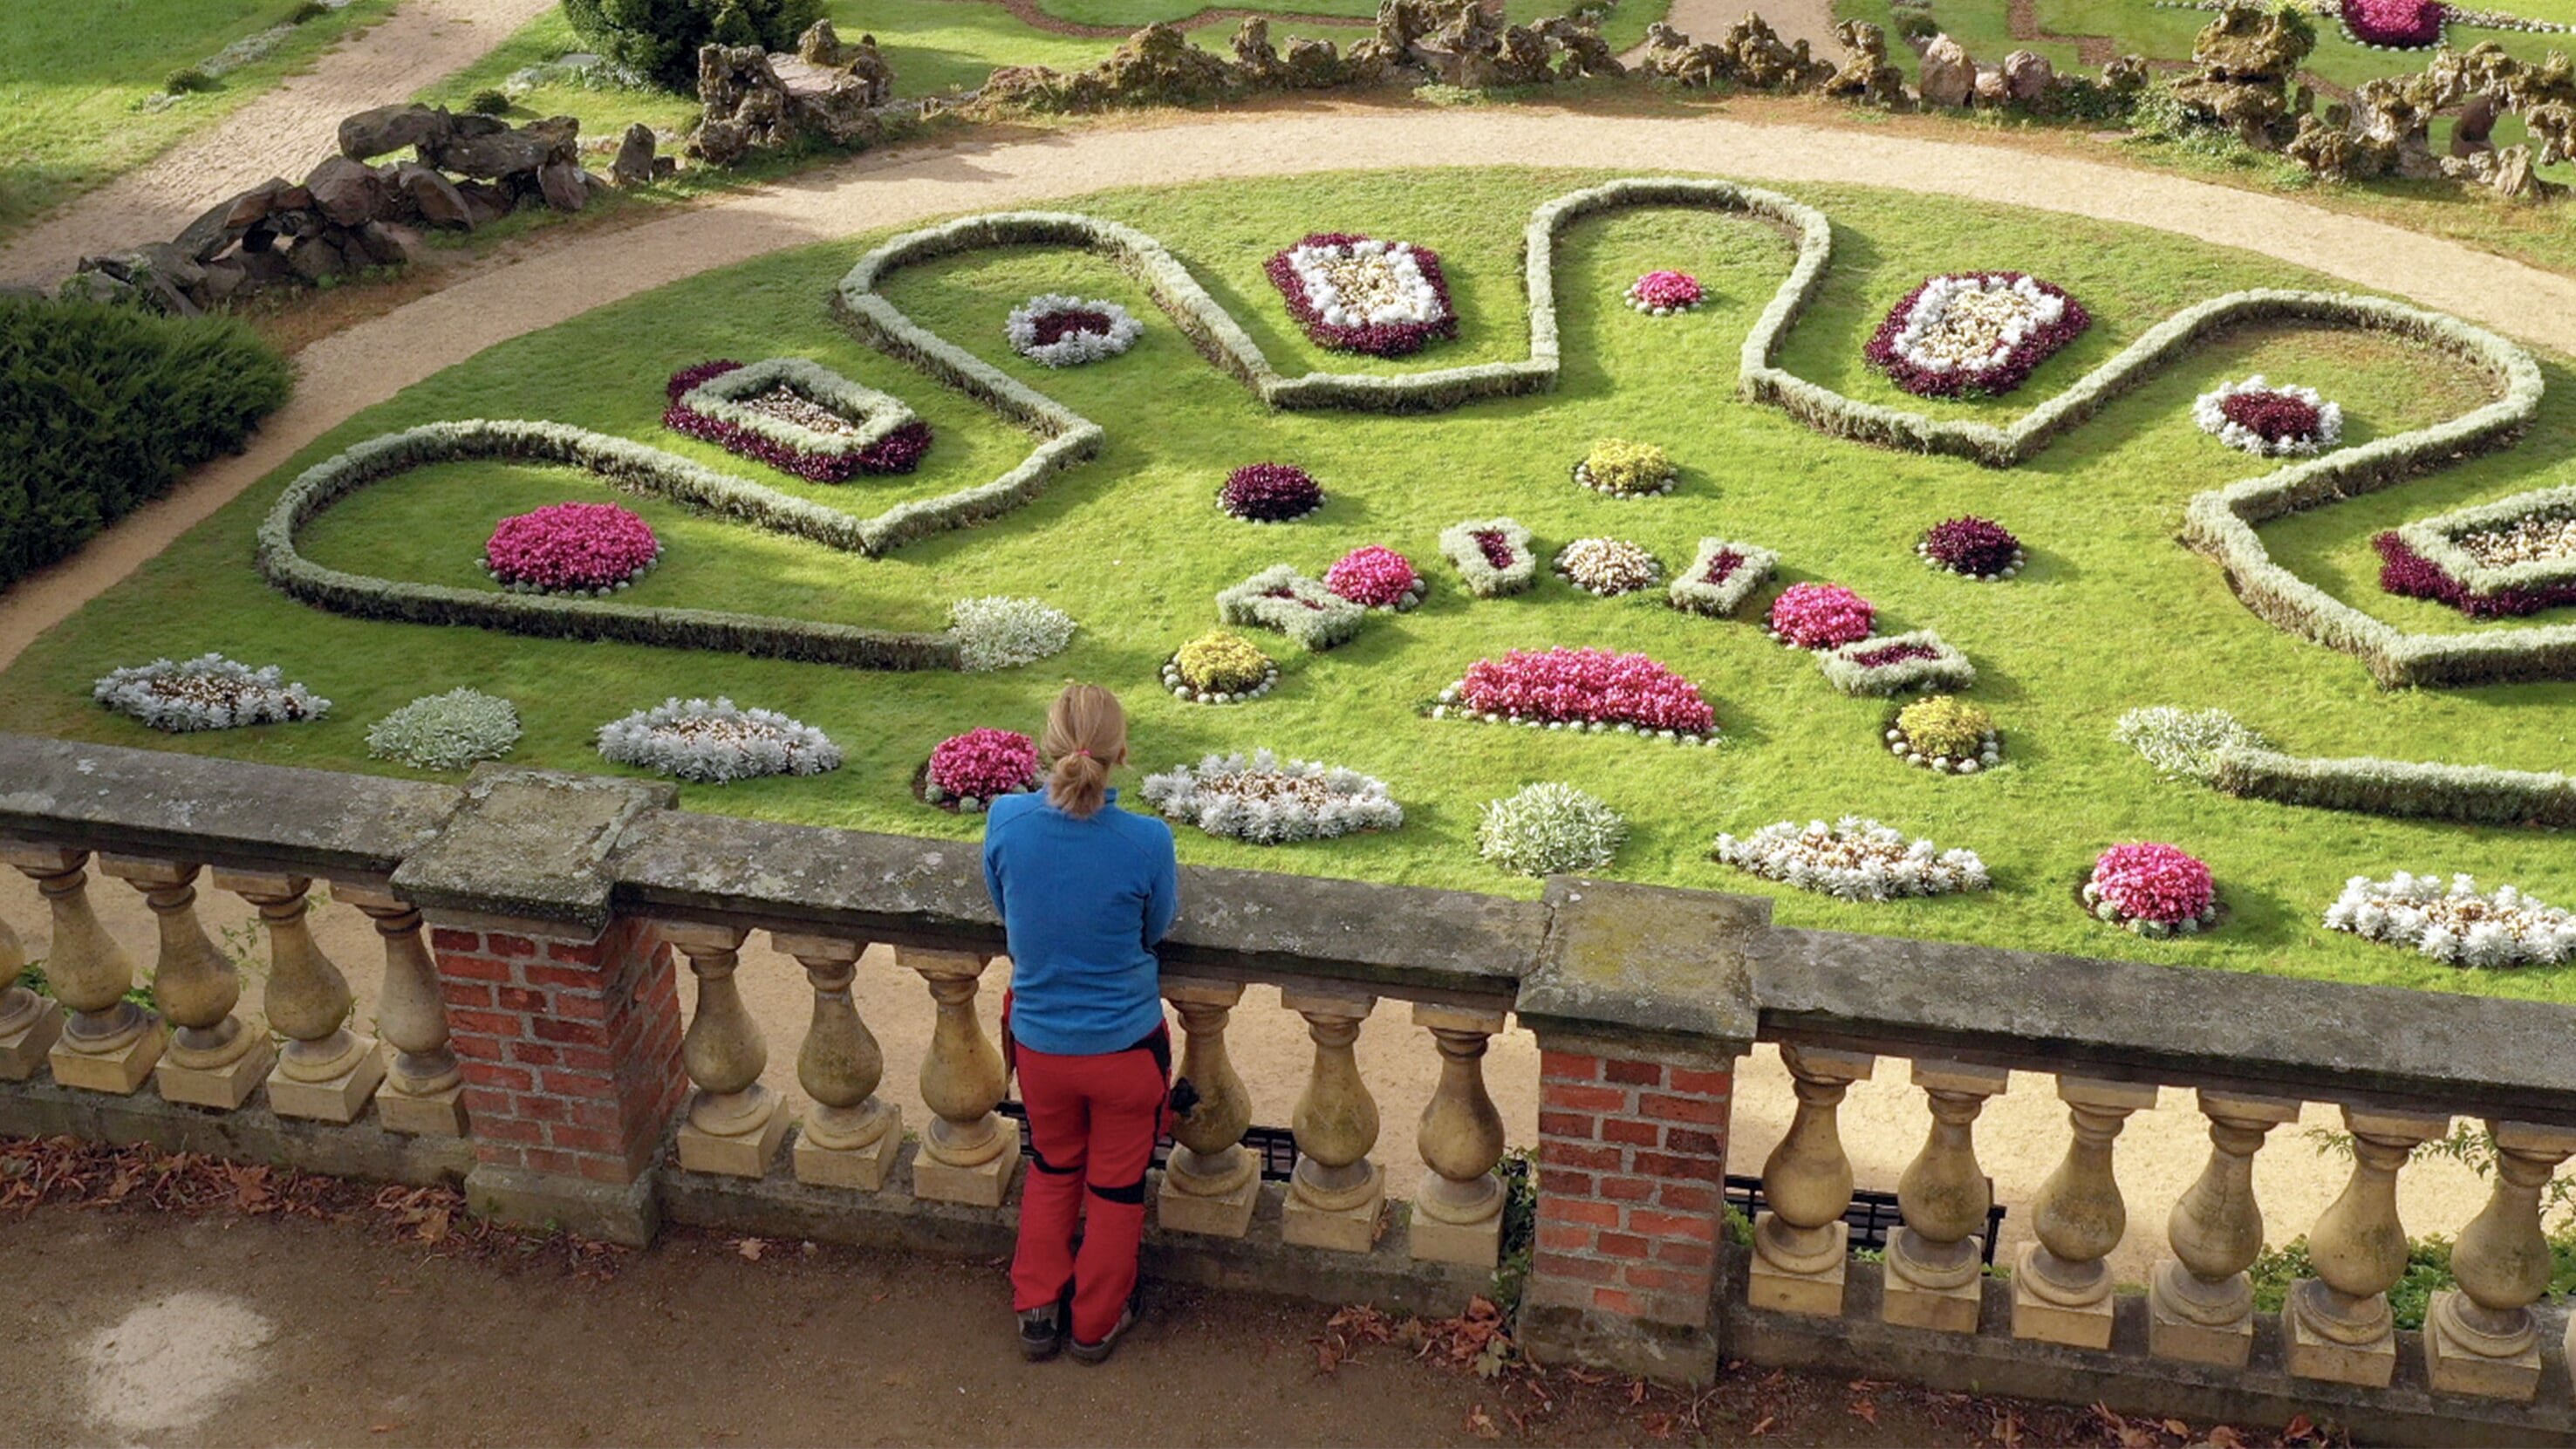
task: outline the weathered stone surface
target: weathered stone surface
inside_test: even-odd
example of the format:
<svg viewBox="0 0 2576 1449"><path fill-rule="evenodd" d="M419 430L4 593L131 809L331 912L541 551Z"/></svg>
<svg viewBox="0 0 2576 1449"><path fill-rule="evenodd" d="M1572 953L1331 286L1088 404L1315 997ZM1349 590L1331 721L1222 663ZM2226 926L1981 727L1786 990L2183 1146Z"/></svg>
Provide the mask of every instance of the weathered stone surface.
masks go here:
<svg viewBox="0 0 2576 1449"><path fill-rule="evenodd" d="M337 244L319 235L308 235L296 238L287 249L286 260L295 273L309 281L317 282L324 278L352 268L349 258Z"/></svg>
<svg viewBox="0 0 2576 1449"><path fill-rule="evenodd" d="M2275 150L2296 132L2296 119L2307 107L2291 103L2298 67L2315 45L2314 31L2304 14L2289 9L2269 10L2232 2L2196 38L2193 56L2196 73L2176 80L2171 88L2176 100L2213 122L2233 128L2249 146Z"/></svg>
<svg viewBox="0 0 2576 1449"><path fill-rule="evenodd" d="M2043 101L2055 78L2053 67L2044 56L2025 48L2009 52L2003 61L2001 75L2006 97L2011 102L2023 105L2035 105Z"/></svg>
<svg viewBox="0 0 2576 1449"><path fill-rule="evenodd" d="M1843 66L1824 84L1824 93L1834 98L1880 105L1892 105L1903 101L1905 90L1903 72L1888 61L1885 32L1880 26L1864 21L1843 21L1836 29L1836 38L1847 54Z"/></svg>
<svg viewBox="0 0 2576 1449"><path fill-rule="evenodd" d="M357 227L377 215L385 203L382 184L372 167L344 156L331 156L318 163L303 183L314 199L314 205L328 221L343 227Z"/></svg>
<svg viewBox="0 0 2576 1449"><path fill-rule="evenodd" d="M1596 26L1564 15L1541 19L1535 26L1537 33L1561 51L1563 57L1557 64L1557 74L1564 79L1613 78L1624 76L1628 68L1602 39Z"/></svg>
<svg viewBox="0 0 2576 1449"><path fill-rule="evenodd" d="M395 104L363 111L345 118L338 127L337 138L342 157L363 161L408 147L419 148L445 140L456 133L458 120L443 108L411 104Z"/></svg>
<svg viewBox="0 0 2576 1449"><path fill-rule="evenodd" d="M2004 77L1998 69L1981 67L1976 71L1972 89L1973 100L1979 105L1998 106L2005 104L2008 98Z"/></svg>
<svg viewBox="0 0 2576 1449"><path fill-rule="evenodd" d="M488 135L456 137L422 148L423 159L442 170L478 179L495 180L535 172L552 162L569 157L573 143L541 121L519 129ZM556 118L577 127L572 117Z"/></svg>
<svg viewBox="0 0 2576 1449"><path fill-rule="evenodd" d="M546 164L537 174L541 194L548 205L559 211L576 213L587 204L589 186L587 174L576 162L556 161Z"/></svg>
<svg viewBox="0 0 2576 1449"><path fill-rule="evenodd" d="M1269 39L1269 22L1264 16L1245 17L1229 42L1234 61L1246 84L1265 88L1279 86L1284 80L1285 64Z"/></svg>
<svg viewBox="0 0 2576 1449"><path fill-rule="evenodd" d="M406 266L416 264L425 258L427 248L421 233L412 227L392 222L369 222L356 233L371 262L384 266Z"/></svg>
<svg viewBox="0 0 2576 1449"><path fill-rule="evenodd" d="M1973 95L1977 72L1973 61L1960 44L1945 33L1934 38L1921 57L1918 86L1923 102L1932 106L1958 107L1967 105Z"/></svg>
<svg viewBox="0 0 2576 1449"><path fill-rule="evenodd" d="M396 168L394 186L422 221L431 226L468 230L476 223L475 215L455 183L431 167L415 162L404 162Z"/></svg>
<svg viewBox="0 0 2576 1449"><path fill-rule="evenodd" d="M874 110L891 99L892 74L870 36L854 47L842 47L834 37L831 53L845 57L842 65L826 65L793 54L769 54L757 47L703 46L700 51L698 89L703 110L701 125L689 142L690 154L715 165L733 165L751 152L811 141L846 147L867 145L880 138L884 127Z"/></svg>
<svg viewBox="0 0 2576 1449"><path fill-rule="evenodd" d="M1334 43L1328 40L1292 38L1284 57L1282 82L1292 89L1321 89L1343 84L1346 68Z"/></svg>
<svg viewBox="0 0 2576 1449"><path fill-rule="evenodd" d="M655 137L651 128L641 123L628 125L609 171L610 180L620 188L631 188L647 184L655 177ZM817 22L819 27L829 22Z"/></svg>
<svg viewBox="0 0 2576 1449"><path fill-rule="evenodd" d="M396 893L427 911L562 924L597 931L608 922L613 876L606 859L618 836L641 815L669 809L677 798L674 786L546 771L501 769L487 766L477 769L453 815L434 839L407 857L391 877Z"/></svg>
<svg viewBox="0 0 2576 1449"><path fill-rule="evenodd" d="M2152 79L2152 73L2144 57L2133 54L2123 54L2105 62L2102 69L2102 86L2115 95L2133 95L2144 90Z"/></svg>
<svg viewBox="0 0 2576 1449"><path fill-rule="evenodd" d="M1731 1060L1749 1047L1757 1024L1746 950L1769 927L1767 901L1559 875L1548 880L1543 900L1554 916L1544 951L1520 984L1515 1009L1523 1024L1545 1033L1617 1036L1627 1056L1649 1055L1658 1047L1686 1058Z"/></svg>

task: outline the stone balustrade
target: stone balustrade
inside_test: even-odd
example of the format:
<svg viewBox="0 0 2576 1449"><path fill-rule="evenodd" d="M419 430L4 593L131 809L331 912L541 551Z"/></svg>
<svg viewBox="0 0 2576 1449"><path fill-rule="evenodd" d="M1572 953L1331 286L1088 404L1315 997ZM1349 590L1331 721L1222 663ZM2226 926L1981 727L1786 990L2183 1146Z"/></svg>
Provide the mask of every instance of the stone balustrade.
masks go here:
<svg viewBox="0 0 2576 1449"><path fill-rule="evenodd" d="M1727 1355L2243 1420L2320 1410L2433 1440L2565 1436L2571 1423L2566 1313L2550 1302L2543 1193L2576 1144L2576 1010L1776 928L1762 900L1559 877L1534 901L1191 867L1164 962L1185 1093L1148 1243L1161 1270L1330 1296L1451 1305L1486 1287L1512 1232L1530 1235L1519 1335L1537 1351L1690 1380ZM197 1146L331 1167L334 1144L395 1142L337 1162L369 1176L460 1177L476 1211L642 1242L665 1216L765 1232L987 1254L1007 1239L1021 1154L1002 1051L984 1021L1002 940L970 848L681 812L667 786L488 767L456 788L0 736L0 859L34 881L45 909L44 995L14 984L29 949L0 921L0 1131L68 1130ZM1977 1123L2018 1074L2042 1074L2065 1109L2063 1160L2016 1213L2030 1239L1995 1272ZM1732 1242L1722 1211L1735 1064L1760 1040L1778 1043L1795 1104L1761 1175L1749 1245ZM2489 1126L2498 1155L2489 1199L2468 1223L2400 1222L2396 1188L2412 1151L2466 1117ZM735 981L758 936L802 969L813 1003L794 1057L801 1113L762 1083L771 1048ZM1228 1049L1248 984L1275 985L1312 1047L1295 1102L1254 1100ZM1839 1111L1856 1082L1919 1093L1930 1127L1896 1180L1858 1184ZM2114 1167L2124 1126L2160 1104L2205 1122L2210 1152L2197 1177L2125 1197ZM369 1019L306 923L322 892L366 914L384 947L384 983ZM2387 1293L2405 1270L2408 1234L2455 1233L2454 1276L2419 1332L2395 1327ZM1518 1028L1540 1047L1538 1120L1507 1122L1483 1079L1488 1043ZM198 916L203 885L254 905L267 951L255 994ZM922 1039L880 1041L853 992L864 971L917 984L934 1006ZM2346 1178L2314 1222L2265 1224L2253 1188L2258 1171ZM2247 1273L2265 1242L2303 1231L2313 1269L2277 1312L2257 1312ZM1393 1204L1378 1150L1382 1110L1418 1112L1422 1186ZM2310 1102L2341 1109L2350 1160L2262 1150ZM134 952L102 926L87 892L101 874L143 893L155 940ZM1893 1191L1901 1219L1878 1262L1854 1257L1848 1223L1858 1185ZM2143 1285L2117 1284L2107 1264L2129 1233L2161 1225L2169 1250ZM1499 1165L1514 1140L1537 1148L1535 1219L1515 1226ZM1417 1051L1437 1072L1422 1101L1386 1101L1372 1064ZM1295 1169L1272 1182L1246 1135L1285 1116ZM878 1096L892 1057L918 1068L922 1123Z"/></svg>

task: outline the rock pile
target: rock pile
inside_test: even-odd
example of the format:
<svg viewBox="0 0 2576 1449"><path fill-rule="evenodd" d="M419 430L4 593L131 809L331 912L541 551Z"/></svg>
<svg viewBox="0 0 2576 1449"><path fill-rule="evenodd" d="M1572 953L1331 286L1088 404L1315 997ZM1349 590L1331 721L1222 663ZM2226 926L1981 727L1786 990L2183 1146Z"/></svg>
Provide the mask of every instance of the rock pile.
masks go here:
<svg viewBox="0 0 2576 1449"><path fill-rule="evenodd" d="M852 44L842 42L830 20L819 20L801 36L795 53L768 52L758 46L704 45L698 54L698 90L703 118L686 146L691 157L719 166L734 166L754 153L810 143L862 149L885 134L884 110L892 103L894 75L871 34Z"/></svg>
<svg viewBox="0 0 2576 1449"><path fill-rule="evenodd" d="M2289 6L2272 9L2231 2L2196 38L2193 55L2196 72L2173 81L2172 93L2188 112L2235 131L2248 147L2276 151L2294 135L2298 121L2313 105L2313 94L2296 80L2301 63L2315 46L2315 32L2306 15Z"/></svg>
<svg viewBox="0 0 2576 1449"><path fill-rule="evenodd" d="M2330 104L2318 115L2301 115L2288 155L2319 176L2339 181L2389 175L2411 179L2447 179L2523 200L2543 199L2566 189L2539 176L2536 168L2576 157L2576 65L2556 51L2538 65L2520 61L2489 41L2464 52L2440 51L2419 76L2376 78L2355 89L2350 105ZM2493 144L2492 131L2500 115L2520 115L2527 141L2500 149ZM2455 112L2448 154L2435 156L2428 134L2434 118L2446 109Z"/></svg>

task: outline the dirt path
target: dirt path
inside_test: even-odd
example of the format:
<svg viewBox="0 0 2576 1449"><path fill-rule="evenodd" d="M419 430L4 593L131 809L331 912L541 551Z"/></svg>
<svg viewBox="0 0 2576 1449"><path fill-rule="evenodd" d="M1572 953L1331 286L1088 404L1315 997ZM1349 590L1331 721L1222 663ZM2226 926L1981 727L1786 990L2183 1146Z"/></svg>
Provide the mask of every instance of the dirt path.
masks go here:
<svg viewBox="0 0 2576 1449"><path fill-rule="evenodd" d="M0 282L48 282L68 273L80 256L169 239L217 200L276 175L300 178L334 147L337 123L350 112L401 100L483 56L524 23L552 7L554 0L407 0L388 19L320 56L312 65L151 161L72 201L0 246Z"/></svg>

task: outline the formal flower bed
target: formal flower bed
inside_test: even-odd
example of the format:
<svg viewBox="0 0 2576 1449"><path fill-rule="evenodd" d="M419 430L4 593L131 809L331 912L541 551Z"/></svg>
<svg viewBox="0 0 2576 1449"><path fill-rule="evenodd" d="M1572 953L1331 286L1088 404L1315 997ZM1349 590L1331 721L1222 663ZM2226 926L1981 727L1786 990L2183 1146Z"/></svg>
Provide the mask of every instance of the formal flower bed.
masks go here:
<svg viewBox="0 0 2576 1449"><path fill-rule="evenodd" d="M1069 615L1036 599L1002 596L988 596L957 601L951 606L949 635L957 645L960 670L978 672L1015 667L1051 657L1068 647L1078 626Z"/></svg>
<svg viewBox="0 0 2576 1449"><path fill-rule="evenodd" d="M814 775L837 769L842 763L842 750L820 730L773 710L742 708L729 699L674 698L601 726L596 735L597 751L607 760L699 783L721 783L772 775Z"/></svg>
<svg viewBox="0 0 2576 1449"><path fill-rule="evenodd" d="M2026 554L2018 538L2001 524L1978 516L1967 515L1943 521L1926 530L1916 543L1916 553L1927 566L1982 581L1994 581L2015 576L2026 563Z"/></svg>
<svg viewBox="0 0 2576 1449"><path fill-rule="evenodd" d="M1458 718L1537 727L1651 735L1677 743L1713 744L1718 734L1713 710L1695 685L1642 653L1616 654L1600 649L1558 647L1544 651L1509 650L1499 659L1478 660L1458 682L1444 689L1429 710L1433 718Z"/></svg>
<svg viewBox="0 0 2576 1449"><path fill-rule="evenodd" d="M1574 465L1573 474L1576 482L1595 492L1614 497L1657 496L1671 492L1677 480L1677 470L1662 446L1606 437L1595 442L1585 457Z"/></svg>
<svg viewBox="0 0 2576 1449"><path fill-rule="evenodd" d="M2313 389L2294 385L2271 385L2258 373L2241 381L2229 381L2194 400L2194 421L2205 432L2242 451L2262 456L2308 456L2341 443L2342 413L2339 404L2326 401Z"/></svg>
<svg viewBox="0 0 2576 1449"><path fill-rule="evenodd" d="M2117 844L2101 853L2081 890L2082 902L2098 917L2142 935L2154 937L2196 933L2217 923L2219 907L2212 874L2203 862L2174 846L2160 843Z"/></svg>
<svg viewBox="0 0 2576 1449"><path fill-rule="evenodd" d="M1368 607L1343 596L1326 584L1301 574L1293 565L1280 564L1261 571L1216 595L1219 617L1225 623L1273 628L1313 651L1329 650L1354 636L1366 620Z"/></svg>
<svg viewBox="0 0 2576 1449"><path fill-rule="evenodd" d="M2576 913L2546 905L2508 885L2482 893L2471 876L2417 876L2400 871L2384 882L2354 875L2323 917L2325 927L2389 944L2412 947L2425 956L2457 966L2487 968L2559 964L2576 960Z"/></svg>
<svg viewBox="0 0 2576 1449"><path fill-rule="evenodd" d="M2576 602L2576 486L2559 486L2455 511L2380 534L2373 542L2383 560L2380 583L2387 592L2442 602L2476 618L2519 617Z"/></svg>
<svg viewBox="0 0 2576 1449"><path fill-rule="evenodd" d="M1814 650L1830 648L1868 638L1874 626L1875 605L1845 586L1821 583L1800 583L1789 586L1774 600L1766 623L1771 637L1789 647Z"/></svg>
<svg viewBox="0 0 2576 1449"><path fill-rule="evenodd" d="M1283 761L1267 749L1251 754L1207 755L1200 763L1145 777L1139 787L1141 796L1168 818L1192 824L1211 835L1269 845L1399 828L1404 816L1384 782L1352 770L1309 761Z"/></svg>
<svg viewBox="0 0 2576 1449"><path fill-rule="evenodd" d="M2347 36L2361 45L2393 49L2420 49L2440 44L2448 7L2437 0L2340 0L2339 17Z"/></svg>
<svg viewBox="0 0 2576 1449"><path fill-rule="evenodd" d="M1325 587L1342 598L1367 608L1406 612L1419 605L1427 591L1427 582L1403 555L1384 546L1371 544L1356 548L1335 562L1328 570L1324 580Z"/></svg>
<svg viewBox="0 0 2576 1449"><path fill-rule="evenodd" d="M1780 559L1776 551L1749 544L1714 538L1703 538L1689 567L1675 576L1668 590L1668 602L1675 608L1717 617L1734 615L1774 574Z"/></svg>
<svg viewBox="0 0 2576 1449"><path fill-rule="evenodd" d="M1660 317L1696 310L1704 299L1704 291L1697 279L1689 273L1673 270L1655 270L1642 275L1629 286L1623 295L1628 306L1637 311Z"/></svg>
<svg viewBox="0 0 2576 1449"><path fill-rule="evenodd" d="M839 483L860 475L888 475L914 472L931 442L931 430L898 398L861 386L808 359L776 358L748 365L724 359L676 372L669 380L663 426L812 482Z"/></svg>
<svg viewBox="0 0 2576 1449"><path fill-rule="evenodd" d="M1444 530L1438 539L1442 554L1459 570L1463 583L1472 595L1482 598L1502 597L1526 591L1535 580L1537 557L1531 532L1509 517L1463 521Z"/></svg>
<svg viewBox="0 0 2576 1449"><path fill-rule="evenodd" d="M516 592L569 593L602 596L626 588L659 561L663 546L640 515L615 504L564 502L502 519L488 537L481 563L485 573L504 588Z"/></svg>
<svg viewBox="0 0 2576 1449"><path fill-rule="evenodd" d="M162 658L145 665L117 668L93 683L93 699L104 707L164 732L183 733L276 723L300 722L319 718L330 710L330 700L313 695L303 684L283 682L280 667L271 665L255 669L214 652L183 661Z"/></svg>
<svg viewBox="0 0 2576 1449"><path fill-rule="evenodd" d="M1802 825L1783 820L1741 838L1725 833L1715 838L1714 859L1764 879L1853 901L1880 901L1991 889L1989 874L1979 857L1967 849L1938 850L1930 839L1907 841L1901 833L1873 819L1847 815L1830 826L1818 819Z"/></svg>
<svg viewBox="0 0 2576 1449"><path fill-rule="evenodd" d="M988 808L1000 796L1029 792L1039 787L1042 768L1035 743L1025 734L992 727L980 727L946 739L936 746L914 781L917 794L924 802L955 812L976 813Z"/></svg>
<svg viewBox="0 0 2576 1449"><path fill-rule="evenodd" d="M1649 587L1661 577L1661 563L1641 546L1623 540L1598 537L1574 540L1557 554L1554 565L1556 573L1573 587L1601 598L1612 597Z"/></svg>
<svg viewBox="0 0 2576 1449"><path fill-rule="evenodd" d="M1144 330L1141 323L1119 304L1101 299L1085 300L1062 294L1041 294L1012 310L1006 319L1005 336L1018 354L1050 368L1077 366L1122 354L1131 348Z"/></svg>
<svg viewBox="0 0 2576 1449"><path fill-rule="evenodd" d="M1233 517L1258 524L1282 522L1305 516L1321 506L1325 496L1317 481L1303 469L1287 464L1264 462L1235 468L1219 491L1218 500L1222 509Z"/></svg>
<svg viewBox="0 0 2576 1449"><path fill-rule="evenodd" d="M1943 773L1972 774L1997 766L2002 760L2001 740L1989 711L1946 695L1936 695L1904 706L1887 725L1883 734L1891 753L1913 765Z"/></svg>
<svg viewBox="0 0 2576 1449"><path fill-rule="evenodd" d="M1561 782L1533 783L1509 797L1489 802L1483 807L1478 833L1480 858L1512 874L1537 877L1566 872L1598 869L1608 865L1629 833L1626 819L1599 798Z"/></svg>
<svg viewBox="0 0 2576 1449"><path fill-rule="evenodd" d="M1183 645L1162 667L1162 681L1175 697L1192 703L1227 704L1258 698L1274 689L1279 675L1276 664L1256 646L1240 636L1221 629L1209 631Z"/></svg>
<svg viewBox="0 0 2576 1449"><path fill-rule="evenodd" d="M1881 638L1868 638L1820 652L1817 656L1822 673L1839 691L1850 695L1883 696L1915 690L1968 688L1975 682L1975 670L1965 656L1929 629Z"/></svg>
<svg viewBox="0 0 2576 1449"><path fill-rule="evenodd" d="M1458 327L1437 255L1427 248L1347 233L1316 233L1269 259L1266 272L1311 340L1320 347L1387 357L1410 355L1436 339L1454 338Z"/></svg>
<svg viewBox="0 0 2576 1449"><path fill-rule="evenodd" d="M511 701L465 687L415 699L371 724L365 739L370 757L398 760L424 770L463 770L478 761L506 756L521 737L522 725Z"/></svg>
<svg viewBox="0 0 2576 1449"><path fill-rule="evenodd" d="M2058 287L2014 271L1939 275L1927 279L1889 312L1865 349L1866 358L1899 387L1918 396L1947 398L2001 395L2019 386L2038 365L2082 332L2090 321L2085 309Z"/></svg>

